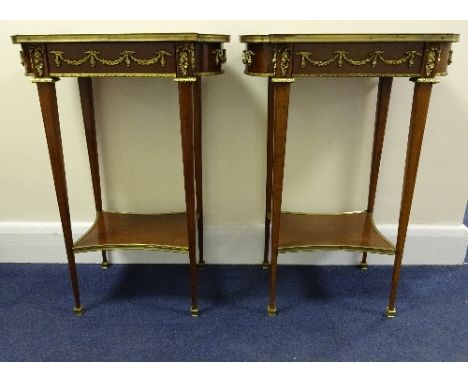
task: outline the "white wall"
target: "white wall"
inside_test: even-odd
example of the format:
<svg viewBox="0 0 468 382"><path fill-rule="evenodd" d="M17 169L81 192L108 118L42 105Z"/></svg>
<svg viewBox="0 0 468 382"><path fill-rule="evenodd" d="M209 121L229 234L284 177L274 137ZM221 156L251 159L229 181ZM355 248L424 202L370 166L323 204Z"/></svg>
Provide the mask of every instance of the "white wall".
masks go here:
<svg viewBox="0 0 468 382"><path fill-rule="evenodd" d="M454 44L453 64L449 68L449 75L434 87L410 223L426 226L447 226L460 228L468 194L468 109L466 105L466 69L468 62L468 22L440 21L293 21L72 21L60 22L32 21L10 22L0 21L0 47L2 54L2 69L0 73L0 260L10 258L10 252L2 250L1 233L19 233L22 227L29 232L35 232L32 223L53 223L59 220L45 140L35 86L24 76L19 61L19 46L11 44L9 36L15 34L162 32L191 32L231 34L231 43L226 44L228 59L224 74L206 79L203 84L203 151L205 206L205 223L215 230L228 224L240 232L245 232L246 227L256 227L260 241L264 204L266 117L266 79L245 76L241 59L242 44L238 42L240 34L303 33L461 33L461 42ZM365 209L366 205L377 79L322 79L298 79L292 86L286 165L283 209L325 212ZM183 185L176 84L169 79L99 79L94 82L105 208L135 212L171 211L184 209ZM397 223L413 84L406 79L395 79L393 89L375 211L376 221L380 224L393 225ZM90 222L94 217L91 182L85 144L76 79L62 79L57 85L72 218L73 222ZM222 255L218 253L210 255L226 262L238 248L238 239ZM252 262L257 261L257 255L252 253Z"/></svg>

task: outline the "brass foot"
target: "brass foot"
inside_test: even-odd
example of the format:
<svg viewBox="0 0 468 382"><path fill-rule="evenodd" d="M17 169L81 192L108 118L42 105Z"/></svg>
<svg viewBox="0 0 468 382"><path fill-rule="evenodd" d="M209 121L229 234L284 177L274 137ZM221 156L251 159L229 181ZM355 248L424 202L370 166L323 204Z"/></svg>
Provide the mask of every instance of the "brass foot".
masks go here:
<svg viewBox="0 0 468 382"><path fill-rule="evenodd" d="M269 305L267 309L268 315L271 316L276 316L277 311L276 306L271 306Z"/></svg>
<svg viewBox="0 0 468 382"><path fill-rule="evenodd" d="M264 269L268 269L270 265L268 261L265 262L265 260L262 264L262 268Z"/></svg>
<svg viewBox="0 0 468 382"><path fill-rule="evenodd" d="M199 315L199 309L197 306L196 308L192 306L190 310L192 318L193 317L198 317Z"/></svg>
<svg viewBox="0 0 468 382"><path fill-rule="evenodd" d="M73 313L77 316L82 316L84 312L84 309L82 305L81 305L77 307L74 307L73 309Z"/></svg>
<svg viewBox="0 0 468 382"><path fill-rule="evenodd" d="M205 267L205 261L201 260L203 261L199 261L197 265L197 268L200 269L204 269Z"/></svg>
<svg viewBox="0 0 468 382"><path fill-rule="evenodd" d="M359 266L361 270L365 271L369 269L368 268L367 262L360 262Z"/></svg>
<svg viewBox="0 0 468 382"><path fill-rule="evenodd" d="M102 269L109 269L110 265L108 261L102 261L101 264Z"/></svg>
<svg viewBox="0 0 468 382"><path fill-rule="evenodd" d="M391 309L390 310L388 306L386 309L386 316L389 318L394 318L396 314L396 308Z"/></svg>

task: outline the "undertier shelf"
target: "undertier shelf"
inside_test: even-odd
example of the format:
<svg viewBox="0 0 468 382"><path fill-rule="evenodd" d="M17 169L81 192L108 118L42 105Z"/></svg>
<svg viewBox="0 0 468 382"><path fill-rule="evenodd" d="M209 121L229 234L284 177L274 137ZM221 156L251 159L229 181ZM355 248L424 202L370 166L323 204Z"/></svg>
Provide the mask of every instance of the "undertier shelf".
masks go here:
<svg viewBox="0 0 468 382"><path fill-rule="evenodd" d="M73 248L74 252L79 252L112 249L155 249L184 252L188 252L188 242L186 213L156 214L152 215L144 214L121 213L111 212L98 212L93 226L78 240L74 244Z"/></svg>
<svg viewBox="0 0 468 382"><path fill-rule="evenodd" d="M352 251L363 251L381 253L394 255L395 249L393 245L387 240L383 236L375 227L371 213L363 212L357 212L338 214L313 214L282 212L281 215L279 241L279 252L291 252L313 250L336 250L340 249Z"/></svg>

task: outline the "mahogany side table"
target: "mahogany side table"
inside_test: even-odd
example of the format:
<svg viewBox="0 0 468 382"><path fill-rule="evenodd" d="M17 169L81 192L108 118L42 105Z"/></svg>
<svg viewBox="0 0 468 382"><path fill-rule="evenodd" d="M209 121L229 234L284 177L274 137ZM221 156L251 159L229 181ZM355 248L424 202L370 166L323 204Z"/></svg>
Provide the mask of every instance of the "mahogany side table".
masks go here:
<svg viewBox="0 0 468 382"><path fill-rule="evenodd" d="M276 315L277 253L323 249L339 249L364 252L360 267L367 270L367 252L395 255L389 302L386 311L387 318L396 315L395 302L420 153L432 86L439 81L437 77L445 75L452 58L451 42L458 42L459 35L451 34L306 34L302 35L242 35L240 41L246 43L246 48L243 52L243 61L247 75L268 77L268 128L264 266L268 266L270 223L271 227L271 255L269 304L267 310L269 315ZM373 148L367 209L363 211L332 215L320 214L289 213L281 211L288 111L290 87L297 77L379 77ZM414 83L413 102L409 130L397 240L395 246L382 236L374 225L373 216L375 196L393 77L409 77Z"/></svg>
<svg viewBox="0 0 468 382"><path fill-rule="evenodd" d="M22 35L12 36L13 43L21 44L21 57L25 72L37 86L61 220L75 305L73 312L80 316L84 311L80 299L75 259L75 253L86 251L102 251L102 267L108 268L106 250L125 249L168 250L188 253L191 273L191 314L196 317L199 313L197 293L196 232L198 228L199 263L203 265L203 224L201 130L201 77L222 73L222 65L226 60L226 55L221 43L230 41L228 35L207 35L192 33L176 33L177 34ZM167 214L135 214L108 212L104 210L102 204L94 112L92 77L151 77L172 78L178 83L183 160L186 212ZM77 77L78 81L95 202L96 218L90 230L73 244L55 83L62 77Z"/></svg>

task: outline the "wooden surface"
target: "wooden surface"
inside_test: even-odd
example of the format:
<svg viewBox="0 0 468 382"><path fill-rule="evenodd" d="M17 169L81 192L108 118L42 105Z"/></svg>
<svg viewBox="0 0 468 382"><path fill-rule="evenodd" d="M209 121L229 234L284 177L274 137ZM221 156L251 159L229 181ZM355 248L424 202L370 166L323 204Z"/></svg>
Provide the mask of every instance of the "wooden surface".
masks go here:
<svg viewBox="0 0 468 382"><path fill-rule="evenodd" d="M381 159L385 134L388 111L393 80L393 77L381 77L379 80L375 118L373 145L369 186L367 212L373 213L378 179ZM367 254L365 251L362 258L361 265L365 269L367 260Z"/></svg>
<svg viewBox="0 0 468 382"><path fill-rule="evenodd" d="M418 83L416 82L414 86L413 99L407 146L402 195L396 246L396 253L392 277L392 282L389 300L388 311L395 311L395 306L397 290L401 268L404 248L409 221L419 162L426 121L433 84L429 83Z"/></svg>
<svg viewBox="0 0 468 382"><path fill-rule="evenodd" d="M70 273L75 299L75 313L81 314L83 310L80 303L74 252L97 250L102 250L104 268L109 267L105 250L122 248L133 249L156 249L188 252L190 263L192 304L191 315L198 315L196 245L196 227L198 231L200 263L203 263L203 203L202 180L202 155L201 76L208 76L222 73L222 66L226 61L226 53L221 44L230 40L228 35L201 35L194 33L177 34L64 35L25 35L12 37L13 42L21 44L21 62L25 69L25 74L37 83L64 235ZM172 77L178 83L186 208L186 213L158 215L124 214L103 212L93 98L92 77ZM73 245L57 104L54 83L61 77L78 77L81 105L90 165L97 218L93 227Z"/></svg>
<svg viewBox="0 0 468 382"><path fill-rule="evenodd" d="M268 308L268 312L276 312L275 295L276 297L276 276L281 213L282 193L283 187L284 167L286 142L288 111L290 88L290 83L272 83L273 87L272 101L273 113L273 151L274 153L272 167L272 214L271 243L271 260L270 283L270 300Z"/></svg>
<svg viewBox="0 0 468 382"><path fill-rule="evenodd" d="M55 189L61 221L68 264L75 304L74 310L78 313L82 312L75 259L73 251L73 244L71 224L67 191L67 186L64 160L57 101L55 83L37 83L38 94L46 137L50 159Z"/></svg>
<svg viewBox="0 0 468 382"><path fill-rule="evenodd" d="M443 34L431 33L429 34L281 34L259 35L244 35L240 36L240 41L247 43L274 43L309 42L317 43L336 42L416 42L424 42L428 41L439 42L443 41L456 42L460 39L458 34Z"/></svg>
<svg viewBox="0 0 468 382"><path fill-rule="evenodd" d="M41 35L15 35L11 37L13 43L39 43L62 42L70 43L75 42L150 42L154 41L161 42L177 42L181 41L200 42L229 42L229 35L209 34L187 33L128 33L126 34L63 34Z"/></svg>
<svg viewBox="0 0 468 382"><path fill-rule="evenodd" d="M241 41L246 43L242 59L247 75L268 77L268 103L267 162L264 265L268 261L270 227L271 223L271 254L270 289L268 313L273 316L276 312L277 253L295 250L328 249L342 249L363 251L361 267L366 270L367 252L374 252L395 254L395 258L387 316L392 318L395 314L395 302L418 165L432 85L439 81L436 77L447 74L447 68L452 61L451 43L458 41L459 36L452 34L421 34L415 35L389 34L383 35L261 35L241 36ZM362 213L341 215L313 215L280 213L281 209L285 156L285 148L290 85L299 77L378 77L379 81L367 211ZM393 77L411 77L415 85L406 160L397 242L395 247L379 234L372 222L377 186Z"/></svg>
<svg viewBox="0 0 468 382"><path fill-rule="evenodd" d="M94 225L88 232L75 242L73 248L75 252L79 252L106 249L166 249L187 252L188 248L186 213L152 215L105 212L99 212Z"/></svg>
<svg viewBox="0 0 468 382"><path fill-rule="evenodd" d="M244 54L245 73L253 76L288 77L285 72L279 76L277 69L283 65L290 67L292 71L292 77L335 76L356 76L393 77L397 76L430 78L447 74L447 67L451 61L451 43L458 41L458 35L450 34L430 34L408 35L393 34L395 35L295 35L241 36L241 41L246 43Z"/></svg>
<svg viewBox="0 0 468 382"><path fill-rule="evenodd" d="M372 252L394 254L395 249L378 231L375 227L372 220L372 215L365 212L333 215L321 214L304 214L286 213L282 212L281 217L279 240L279 251L282 252L317 249L332 250L343 249L355 251L367 251Z"/></svg>
<svg viewBox="0 0 468 382"><path fill-rule="evenodd" d="M201 76L218 74L222 73L222 65L226 60L225 52L222 46L223 42L229 41L229 36L221 35L174 34L126 34L122 35L42 35L12 36L13 43L21 43L22 53L22 63L25 68L26 75L38 78L61 77L104 77L108 76L123 77L187 77L186 73L176 75L181 67L190 68L193 76Z"/></svg>
<svg viewBox="0 0 468 382"><path fill-rule="evenodd" d="M195 106L197 102L195 101L196 93L194 82L178 82L179 100L179 106L181 126L182 149L186 213L186 225L191 276L191 289L192 303L191 308L192 314L198 315L197 280L196 251L196 212L195 167L194 132L195 122L196 117Z"/></svg>

